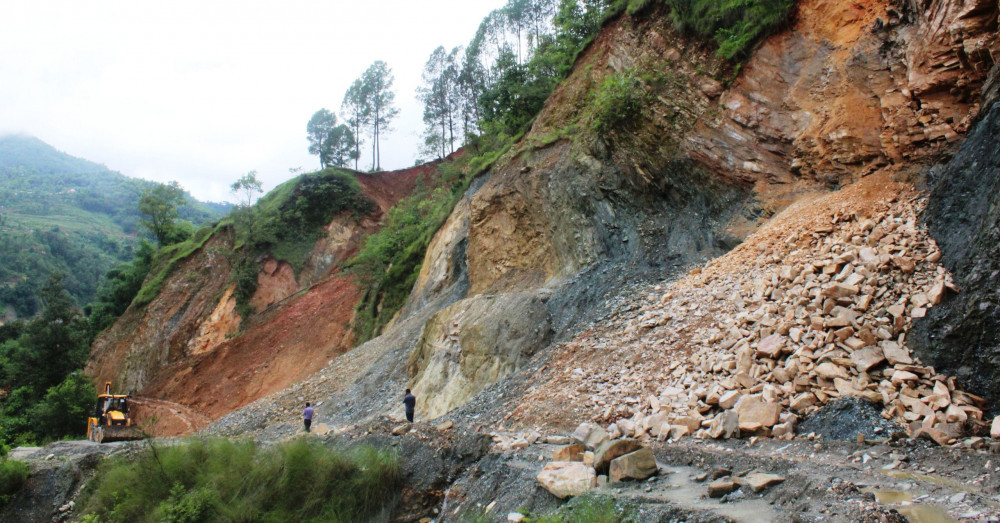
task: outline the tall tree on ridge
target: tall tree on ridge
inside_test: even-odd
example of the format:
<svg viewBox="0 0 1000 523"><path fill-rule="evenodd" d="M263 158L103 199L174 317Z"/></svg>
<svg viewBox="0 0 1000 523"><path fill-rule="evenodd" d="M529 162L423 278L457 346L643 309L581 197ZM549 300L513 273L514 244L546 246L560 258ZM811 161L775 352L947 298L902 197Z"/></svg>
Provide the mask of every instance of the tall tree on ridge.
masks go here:
<svg viewBox="0 0 1000 523"><path fill-rule="evenodd" d="M370 117L368 122L373 138L373 170L381 170L380 161L380 138L382 134L390 130L389 123L398 115L399 111L394 105L395 94L392 90L394 79L391 70L384 61L379 60L373 63L365 72L362 77L363 89L366 93L367 106Z"/></svg>
<svg viewBox="0 0 1000 523"><path fill-rule="evenodd" d="M336 115L324 108L317 111L311 118L307 124L307 138L310 144L308 149L309 153L318 156L323 169L329 166L331 162L328 154L329 146L329 141L331 133L337 125L337 120Z"/></svg>
<svg viewBox="0 0 1000 523"><path fill-rule="evenodd" d="M435 155L442 158L455 150L455 119L462 116L458 63L461 47L456 47L450 53L440 46L432 52L422 74L424 85L418 88L418 97L425 105L423 119L427 126L425 143L429 148L433 148Z"/></svg>
<svg viewBox="0 0 1000 523"><path fill-rule="evenodd" d="M356 171L358 168L358 161L360 157L361 130L368 127L371 116L369 112L368 96L362 79L357 79L346 92L343 100L341 109L343 118L347 121L355 139L354 144L355 151L351 157L354 159Z"/></svg>

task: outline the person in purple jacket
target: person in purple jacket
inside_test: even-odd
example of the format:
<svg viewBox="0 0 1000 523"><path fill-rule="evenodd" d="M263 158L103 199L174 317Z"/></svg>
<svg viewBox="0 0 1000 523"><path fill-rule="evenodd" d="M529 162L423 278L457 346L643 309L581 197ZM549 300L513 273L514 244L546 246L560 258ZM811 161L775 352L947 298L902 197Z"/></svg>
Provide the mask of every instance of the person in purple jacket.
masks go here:
<svg viewBox="0 0 1000 523"><path fill-rule="evenodd" d="M411 393L410 389L406 389L405 394L403 401L405 408L405 414L408 422L411 423L413 422L416 397Z"/></svg>
<svg viewBox="0 0 1000 523"><path fill-rule="evenodd" d="M306 402L306 406L304 410L302 415L304 423L304 427L306 432L310 432L310 427L314 412L314 409L311 407L309 402Z"/></svg>

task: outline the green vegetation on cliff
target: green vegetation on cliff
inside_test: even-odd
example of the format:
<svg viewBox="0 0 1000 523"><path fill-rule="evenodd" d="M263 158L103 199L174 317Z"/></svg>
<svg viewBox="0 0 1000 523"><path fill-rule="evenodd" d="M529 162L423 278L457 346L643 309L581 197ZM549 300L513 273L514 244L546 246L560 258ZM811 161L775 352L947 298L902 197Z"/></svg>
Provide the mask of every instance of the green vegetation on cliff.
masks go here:
<svg viewBox="0 0 1000 523"><path fill-rule="evenodd" d="M249 301L255 292L259 257L267 255L289 263L297 273L325 227L337 214L348 213L356 219L374 210L374 202L362 193L359 183L351 172L335 168L327 168L322 171L301 175L280 185L251 206L249 197L233 212L230 223L235 227L237 240L233 260L237 305L244 318L250 312ZM254 180L245 177L233 187L251 187L250 191L259 190L259 184L254 186Z"/></svg>
<svg viewBox="0 0 1000 523"><path fill-rule="evenodd" d="M314 438L301 438L263 449L250 441L232 441L221 439L193 440L181 445L148 449L134 458L117 457L102 463L96 477L85 489L78 502L86 521L126 522L137 521L369 521L394 504L404 480L396 454L365 447L349 452L333 451Z"/></svg>
<svg viewBox="0 0 1000 523"><path fill-rule="evenodd" d="M345 264L349 271L359 277L365 292L356 310L353 328L358 343L368 340L380 334L383 328L405 304L418 277L428 245L466 190L473 178L488 169L500 156L508 151L515 138L486 136L479 138L467 147L464 155L441 163L429 181L419 180L412 194L398 202L389 212L382 228L365 240L359 253Z"/></svg>
<svg viewBox="0 0 1000 523"><path fill-rule="evenodd" d="M714 41L718 46L718 55L727 59L742 59L748 57L756 43L788 23L795 0L664 0L671 9L671 18L681 31ZM630 9L632 3L641 2L645 0L630 0Z"/></svg>
<svg viewBox="0 0 1000 523"><path fill-rule="evenodd" d="M405 303L416 280L428 245L433 236L451 211L466 185L466 179L460 168L449 161L438 168L438 174L430 184L420 180L413 192L390 209L382 229L366 238L360 252L344 265L357 276L366 288L352 326L359 342L376 337L389 320Z"/></svg>

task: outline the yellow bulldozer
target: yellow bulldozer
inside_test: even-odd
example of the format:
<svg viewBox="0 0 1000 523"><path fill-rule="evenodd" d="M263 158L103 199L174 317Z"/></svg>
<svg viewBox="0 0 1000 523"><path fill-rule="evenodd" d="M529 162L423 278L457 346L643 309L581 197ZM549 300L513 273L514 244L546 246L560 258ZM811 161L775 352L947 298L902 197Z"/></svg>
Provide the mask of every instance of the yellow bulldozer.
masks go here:
<svg viewBox="0 0 1000 523"><path fill-rule="evenodd" d="M130 415L130 395L116 395L111 393L111 382L106 382L104 393L99 394L93 416L88 418L87 439L98 443L118 441L137 440L143 438L143 434L134 423Z"/></svg>

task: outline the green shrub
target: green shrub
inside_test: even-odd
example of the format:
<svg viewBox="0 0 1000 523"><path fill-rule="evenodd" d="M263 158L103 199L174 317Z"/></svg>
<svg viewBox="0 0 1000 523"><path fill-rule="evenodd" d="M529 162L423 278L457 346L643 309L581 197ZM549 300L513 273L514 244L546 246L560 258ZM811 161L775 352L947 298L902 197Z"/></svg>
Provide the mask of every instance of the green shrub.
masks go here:
<svg viewBox="0 0 1000 523"><path fill-rule="evenodd" d="M344 453L329 449L316 439L304 438L262 449L249 441L232 441L220 439L196 440L173 447L158 448L156 455L147 450L132 461L118 456L102 464L96 477L79 498L83 513L94 515L101 521L161 521L184 522L217 520L226 521L360 521L372 519L396 500L403 481L397 455L367 447Z"/></svg>
<svg viewBox="0 0 1000 523"><path fill-rule="evenodd" d="M634 16L642 12L649 7L655 4L655 0L629 0L627 5L626 12L629 16Z"/></svg>
<svg viewBox="0 0 1000 523"><path fill-rule="evenodd" d="M726 59L745 58L757 42L787 24L795 0L666 0L667 5L671 8L671 17L677 27L684 32L713 40L719 46L718 55Z"/></svg>
<svg viewBox="0 0 1000 523"><path fill-rule="evenodd" d="M29 476L30 472L27 464L20 461L9 460L5 458L0 460L0 507L5 506L11 497L21 489Z"/></svg>
<svg viewBox="0 0 1000 523"><path fill-rule="evenodd" d="M253 312L249 302L256 290L257 270L257 259L266 254L290 264L296 272L300 270L326 225L339 213L347 212L356 218L371 212L375 206L374 202L363 194L359 183L352 173L341 169L328 168L321 171L301 175L280 185L262 198L254 206L234 209L232 222L236 230L237 242L234 251L235 257L230 260L234 268L236 306L243 318Z"/></svg>
<svg viewBox="0 0 1000 523"><path fill-rule="evenodd" d="M627 70L618 73L614 73L606 77L594 94L591 105L592 117L591 125L594 131L602 134L625 126L641 114L642 109L646 97L642 82L633 70Z"/></svg>
<svg viewBox="0 0 1000 523"><path fill-rule="evenodd" d="M524 521L528 523L635 523L639 521L638 514L633 505L627 503L616 503L615 499L609 496L590 494L585 494L574 498L554 511L544 515L535 515L524 512L527 516ZM471 513L466 516L465 521L480 521L479 514Z"/></svg>
<svg viewBox="0 0 1000 523"><path fill-rule="evenodd" d="M221 229L225 224L221 224L214 227L204 227L198 231L186 241L161 248L157 251L147 276L141 288L133 300L138 306L146 305L156 298L167 278L173 271L176 265L199 250L215 232Z"/></svg>
<svg viewBox="0 0 1000 523"><path fill-rule="evenodd" d="M379 231L366 238L357 255L345 264L348 271L357 276L363 285L364 293L358 306L352 328L358 344L375 337L407 301L419 274L427 247L456 204L468 188L472 178L490 168L494 162L507 152L520 135L510 136L499 134L479 137L467 146L465 155L455 160L442 162L433 176L419 179L413 192L390 209L383 226Z"/></svg>
<svg viewBox="0 0 1000 523"><path fill-rule="evenodd" d="M43 399L29 409L33 431L41 441L72 437L83 437L87 427L84 422L96 403L97 393L89 379L80 370L72 373L61 383L48 389Z"/></svg>

